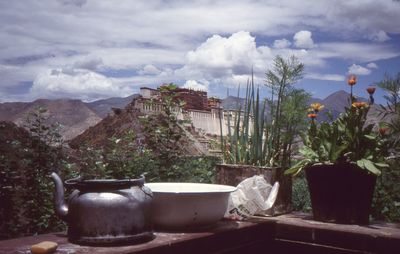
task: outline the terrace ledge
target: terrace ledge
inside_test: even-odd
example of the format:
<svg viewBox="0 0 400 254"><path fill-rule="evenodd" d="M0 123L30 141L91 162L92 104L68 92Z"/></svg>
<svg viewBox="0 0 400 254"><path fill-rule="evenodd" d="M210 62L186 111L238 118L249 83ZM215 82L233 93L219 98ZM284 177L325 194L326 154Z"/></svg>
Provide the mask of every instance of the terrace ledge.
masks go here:
<svg viewBox="0 0 400 254"><path fill-rule="evenodd" d="M70 253L188 253L257 253L261 250L266 253L349 253L400 253L400 224L373 222L367 226L334 224L314 221L309 214L293 212L294 213L273 217L255 217L247 221L240 222L234 221L220 221L215 227L191 232L155 232L156 238L146 243L132 245L107 247L83 246L69 243L65 232L45 234L41 235L0 241L0 252L5 254L30 253L30 246L43 241L53 241L58 243L59 247L55 253L63 254Z"/></svg>

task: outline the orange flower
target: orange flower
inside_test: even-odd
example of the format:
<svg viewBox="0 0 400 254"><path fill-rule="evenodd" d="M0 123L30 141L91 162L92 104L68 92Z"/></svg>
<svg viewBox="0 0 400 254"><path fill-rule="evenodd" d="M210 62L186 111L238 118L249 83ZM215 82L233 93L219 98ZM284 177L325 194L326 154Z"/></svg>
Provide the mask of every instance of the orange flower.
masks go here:
<svg viewBox="0 0 400 254"><path fill-rule="evenodd" d="M378 128L380 129L378 130L381 136L387 135L385 134L388 132L389 128L387 127L380 127L382 128Z"/></svg>
<svg viewBox="0 0 400 254"><path fill-rule="evenodd" d="M317 115L316 113L312 113L308 114L308 117L312 119L314 119L318 116Z"/></svg>
<svg viewBox="0 0 400 254"><path fill-rule="evenodd" d="M374 93L376 89L375 87L371 86L370 86L366 89L367 91L370 95L374 94Z"/></svg>
<svg viewBox="0 0 400 254"><path fill-rule="evenodd" d="M318 113L317 112L321 111L324 107L325 106L320 103L313 103L311 104L311 108L314 112Z"/></svg>
<svg viewBox="0 0 400 254"><path fill-rule="evenodd" d="M359 109L361 108L365 108L369 106L366 102L354 102L353 101L352 106Z"/></svg>
<svg viewBox="0 0 400 254"><path fill-rule="evenodd" d="M350 86L352 86L356 84L357 83L357 79L356 75L351 75L349 76L347 81Z"/></svg>

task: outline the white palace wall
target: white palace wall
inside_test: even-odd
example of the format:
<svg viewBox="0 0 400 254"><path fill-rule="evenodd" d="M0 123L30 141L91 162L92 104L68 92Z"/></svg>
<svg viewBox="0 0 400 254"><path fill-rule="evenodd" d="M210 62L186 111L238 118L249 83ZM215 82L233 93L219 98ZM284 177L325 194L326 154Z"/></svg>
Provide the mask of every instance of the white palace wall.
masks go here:
<svg viewBox="0 0 400 254"><path fill-rule="evenodd" d="M194 128L200 131L210 135L216 135L220 136L221 132L220 123L222 123L222 133L224 136L228 134L228 116L230 116L231 131L233 132L234 122L234 118L236 111L230 110L224 110L215 108L210 111L193 110L189 110L182 114L181 110L176 110L177 118L180 120L187 119L191 121ZM146 103L145 100L135 100L135 108L146 114L152 114L163 111L161 105L156 103ZM219 115L220 110L222 113L223 111L221 121ZM249 124L252 126L252 123Z"/></svg>

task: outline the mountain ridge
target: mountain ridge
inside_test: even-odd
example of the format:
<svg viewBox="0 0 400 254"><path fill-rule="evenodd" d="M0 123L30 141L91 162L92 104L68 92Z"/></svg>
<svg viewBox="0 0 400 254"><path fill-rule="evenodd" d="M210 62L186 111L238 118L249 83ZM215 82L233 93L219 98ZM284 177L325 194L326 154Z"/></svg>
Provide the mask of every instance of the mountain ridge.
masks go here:
<svg viewBox="0 0 400 254"><path fill-rule="evenodd" d="M136 98L139 97L139 94L133 94L126 97L115 97L89 102L83 102L77 99L67 99L69 98L50 100L52 99L38 99L32 102L10 102L0 103L0 120L13 122L20 126L24 126L26 119L28 113L40 106L47 108L48 112L49 123L53 123L58 122L64 126L61 133L65 140L70 140L82 133L90 127L95 125L105 118L111 113L113 108L124 108ZM309 103L318 102L326 106L324 112L330 111L334 118L344 111L345 106L349 105L350 94L343 90L341 90L331 94L324 99L312 98ZM241 106L243 107L245 99L234 96L228 96L222 100L222 107L225 109L236 109ZM320 121L328 120L327 114L320 114L319 119ZM366 101L366 98L358 98L361 100ZM266 113L270 111L266 110Z"/></svg>

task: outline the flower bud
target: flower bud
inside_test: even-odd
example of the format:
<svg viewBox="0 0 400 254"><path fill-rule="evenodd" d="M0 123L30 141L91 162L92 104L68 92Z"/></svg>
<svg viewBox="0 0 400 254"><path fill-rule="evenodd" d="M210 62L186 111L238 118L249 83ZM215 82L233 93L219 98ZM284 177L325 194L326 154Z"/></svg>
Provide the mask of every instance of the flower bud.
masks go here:
<svg viewBox="0 0 400 254"><path fill-rule="evenodd" d="M370 95L373 95L376 89L375 87L371 86L370 86L366 89L367 91Z"/></svg>
<svg viewBox="0 0 400 254"><path fill-rule="evenodd" d="M318 116L317 115L316 113L312 113L308 114L308 117L312 119L314 119Z"/></svg>
<svg viewBox="0 0 400 254"><path fill-rule="evenodd" d="M352 86L356 84L357 83L357 79L356 75L349 75L347 82L348 82L348 85Z"/></svg>

